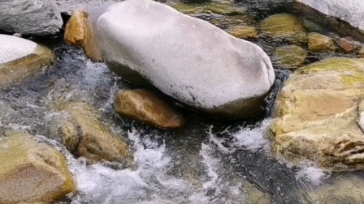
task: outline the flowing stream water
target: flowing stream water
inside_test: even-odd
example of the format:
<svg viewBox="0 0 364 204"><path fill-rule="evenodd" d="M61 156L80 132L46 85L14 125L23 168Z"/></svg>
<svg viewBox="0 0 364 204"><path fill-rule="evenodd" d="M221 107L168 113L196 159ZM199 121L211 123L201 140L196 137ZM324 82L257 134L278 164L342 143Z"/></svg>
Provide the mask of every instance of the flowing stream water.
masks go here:
<svg viewBox="0 0 364 204"><path fill-rule="evenodd" d="M312 190L335 176L316 168L314 164L307 163L297 167L285 161L279 161L271 155L268 127L271 123L270 112L275 96L289 72L278 71L275 87L267 101L267 117L258 121L238 121L222 122L206 118L194 113L186 112L188 126L181 130L162 130L118 116L114 111L112 105L116 92L120 89L134 88L134 85L128 84L115 75L102 63L94 63L86 59L82 50L60 43L52 43L57 57L56 63L42 74L22 84L0 90L0 135L10 130L24 130L36 136L36 138L53 146L62 152L68 160L70 168L78 184L79 193L57 203L118 204L126 203L155 204L179 203L206 204L228 203L233 204L278 203L312 203ZM75 159L60 143L60 136L57 131L57 117L60 113L53 109L53 104L61 101L82 101L90 103L103 113L102 121L121 137L126 137L132 146L135 161L138 165L137 169L121 169L111 164L102 164L86 165L84 158Z"/></svg>

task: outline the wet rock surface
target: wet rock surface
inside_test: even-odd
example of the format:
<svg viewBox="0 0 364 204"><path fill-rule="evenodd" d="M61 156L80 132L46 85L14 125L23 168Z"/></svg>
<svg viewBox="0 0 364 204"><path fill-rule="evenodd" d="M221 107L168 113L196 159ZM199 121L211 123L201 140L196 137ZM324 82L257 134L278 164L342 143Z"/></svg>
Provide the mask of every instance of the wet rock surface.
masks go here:
<svg viewBox="0 0 364 204"><path fill-rule="evenodd" d="M71 115L71 118L62 125L60 129L61 133L63 136L63 143L68 150L76 154L76 156L86 157L89 163L95 163L101 161L105 161L118 162L122 164L126 167L130 167L132 164L132 156L127 143L124 138L118 136L111 131L108 127L97 120L98 115L96 110L86 103L79 102L76 102L65 105L61 110Z"/></svg>
<svg viewBox="0 0 364 204"><path fill-rule="evenodd" d="M327 36L317 33L309 33L308 36L308 49L314 52L330 51L334 51L338 49L336 45L335 44L333 39Z"/></svg>
<svg viewBox="0 0 364 204"><path fill-rule="evenodd" d="M30 135L26 133L17 132L13 132L8 134L0 140L0 203L50 203L76 190L76 184L68 168L67 162L62 154L48 145L39 143L32 139Z"/></svg>
<svg viewBox="0 0 364 204"><path fill-rule="evenodd" d="M20 83L31 77L36 75L42 72L44 68L46 68L51 65L55 57L52 51L48 48L39 44L35 43L31 41L20 38L7 35L0 35L0 89L17 83Z"/></svg>
<svg viewBox="0 0 364 204"><path fill-rule="evenodd" d="M300 19L293 15L291 14L284 13L280 14L276 14L268 17L260 22L260 30L262 35L268 36L273 38L277 40L286 40L290 42L297 43L306 43L307 41L307 37L306 30L302 23Z"/></svg>
<svg viewBox="0 0 364 204"><path fill-rule="evenodd" d="M299 46L293 45L290 45L286 46L278 47L275 51L273 58L280 67L287 69L296 69L304 65L306 59L308 54L306 50Z"/></svg>
<svg viewBox="0 0 364 204"><path fill-rule="evenodd" d="M363 133L357 124L358 116L358 108L361 97L363 97L363 86L361 78L364 72L364 61L360 59L340 58L330 58L325 60L303 67L296 71L294 75L289 79L279 95L276 106L277 120L272 129L275 134L274 142L274 148L277 154L293 159L302 158L302 157L317 160L323 167L334 168L339 170L352 169L363 169L362 157L360 151L363 138Z"/></svg>
<svg viewBox="0 0 364 204"><path fill-rule="evenodd" d="M141 89L136 90L123 90L119 91L117 95L114 103L114 107L116 112L124 116L132 118L155 125L158 127L167 128L180 128L185 124L184 119L182 115L178 113L164 101L160 99L157 95L150 91Z"/></svg>

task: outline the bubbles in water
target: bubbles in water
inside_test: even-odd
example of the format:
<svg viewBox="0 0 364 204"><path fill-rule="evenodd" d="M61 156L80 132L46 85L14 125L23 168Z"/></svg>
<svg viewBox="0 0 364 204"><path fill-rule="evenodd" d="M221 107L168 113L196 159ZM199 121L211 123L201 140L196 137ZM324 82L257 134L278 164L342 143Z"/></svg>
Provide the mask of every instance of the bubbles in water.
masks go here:
<svg viewBox="0 0 364 204"><path fill-rule="evenodd" d="M296 173L296 178L297 180L301 179L307 181L314 186L319 186L322 182L323 179L328 177L329 175L320 169L316 167L307 167L302 169Z"/></svg>

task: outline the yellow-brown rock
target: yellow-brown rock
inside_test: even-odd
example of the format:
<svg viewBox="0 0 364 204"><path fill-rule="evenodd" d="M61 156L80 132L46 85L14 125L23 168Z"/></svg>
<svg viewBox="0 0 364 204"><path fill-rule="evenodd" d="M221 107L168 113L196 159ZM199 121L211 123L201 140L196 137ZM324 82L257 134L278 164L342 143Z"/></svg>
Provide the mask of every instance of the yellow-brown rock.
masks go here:
<svg viewBox="0 0 364 204"><path fill-rule="evenodd" d="M277 154L297 162L303 159L309 159L317 161L323 167L332 168L336 170L341 170L364 169L364 156L360 153L364 146L364 135L358 124L358 120L359 114L358 110L360 102L364 96L364 59L336 58L330 58L325 60L300 68L289 79L279 95L276 104L276 120L272 127L273 134L275 132L274 143L274 149Z"/></svg>
<svg viewBox="0 0 364 204"><path fill-rule="evenodd" d="M122 90L117 94L114 105L116 112L124 116L128 117L148 123L159 127L166 128L179 128L184 125L184 120L182 116L176 112L167 104L161 100L154 94L146 90Z"/></svg>
<svg viewBox="0 0 364 204"><path fill-rule="evenodd" d="M294 15L282 13L284 14L276 14L268 17L262 21L261 20L260 26L260 30L262 35L269 36L275 39L280 40L285 40L290 41L296 43L296 42L301 43L306 43L307 41L307 36L306 31L300 19L299 19Z"/></svg>
<svg viewBox="0 0 364 204"><path fill-rule="evenodd" d="M98 46L98 43L96 37L96 33L94 32L89 20L86 11L80 10L74 10L71 17L68 22L65 29L65 33L64 37L65 41L73 45L81 46L85 52L88 58L94 61L102 61L102 56Z"/></svg>
<svg viewBox="0 0 364 204"><path fill-rule="evenodd" d="M329 37L318 33L309 33L308 36L308 44L309 50L316 52L327 51L335 51L337 48L332 38Z"/></svg>
<svg viewBox="0 0 364 204"><path fill-rule="evenodd" d="M123 163L127 166L132 165L133 159L128 145L125 139L116 135L104 124L98 120L99 115L95 109L86 103L80 102L74 102L66 105L62 110L71 116L69 121L65 121L62 125L61 130L63 137L63 143L66 147L68 149L77 156L86 157L89 163L93 163L101 161L111 161Z"/></svg>
<svg viewBox="0 0 364 204"><path fill-rule="evenodd" d="M258 38L258 33L257 29L253 26L239 25L231 27L226 31L230 34L238 38L246 39L249 38Z"/></svg>
<svg viewBox="0 0 364 204"><path fill-rule="evenodd" d="M0 203L4 204L21 203L50 203L72 192L76 189L76 185L70 173L65 159L63 155L48 145L36 142L30 135L23 133L12 133L7 136L0 139Z"/></svg>
<svg viewBox="0 0 364 204"><path fill-rule="evenodd" d="M11 85L23 82L27 79L40 73L53 62L54 58L54 54L50 49L46 47L28 40L17 37L5 35L0 35L0 88L7 87Z"/></svg>
<svg viewBox="0 0 364 204"><path fill-rule="evenodd" d="M304 63L307 57L307 51L301 47L296 45L287 45L289 46L284 46L278 47L275 51L273 58L274 62L279 66L286 69L295 69L300 67L305 64Z"/></svg>

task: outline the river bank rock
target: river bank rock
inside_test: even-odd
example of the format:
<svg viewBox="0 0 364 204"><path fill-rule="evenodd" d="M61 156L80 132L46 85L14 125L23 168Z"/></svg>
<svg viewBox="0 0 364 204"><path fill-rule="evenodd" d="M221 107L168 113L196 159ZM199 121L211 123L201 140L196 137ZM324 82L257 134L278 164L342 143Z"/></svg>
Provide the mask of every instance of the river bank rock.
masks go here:
<svg viewBox="0 0 364 204"><path fill-rule="evenodd" d="M314 52L330 51L334 51L338 49L333 40L333 39L327 36L317 33L309 33L308 36L308 49Z"/></svg>
<svg viewBox="0 0 364 204"><path fill-rule="evenodd" d="M276 120L271 129L275 135L273 148L278 156L282 156L295 162L299 162L305 159L317 161L321 166L336 170L343 170L364 169L364 156L360 153L364 146L364 135L358 124L359 118L359 114L358 110L359 104L364 96L364 59L336 58L330 58L298 69L286 83L278 97L276 104Z"/></svg>
<svg viewBox="0 0 364 204"><path fill-rule="evenodd" d="M42 71L43 69L51 64L54 59L54 55L52 51L44 46L40 45L29 40L24 39L17 37L6 35L0 35L0 89L11 85L15 83L19 83L25 80L30 77L35 75Z"/></svg>
<svg viewBox="0 0 364 204"><path fill-rule="evenodd" d="M262 35L271 37L272 38L278 40L284 40L289 41L295 43L306 43L307 41L307 37L306 30L301 20L299 19L295 16L291 14L282 13L280 14L275 14L266 18L260 22L260 30Z"/></svg>
<svg viewBox="0 0 364 204"><path fill-rule="evenodd" d="M14 0L10 1L8 0L6 1L2 1L0 5L0 30L12 33L18 33L28 35L53 35L59 32L63 24L63 21L55 1L51 0L29 0L25 1L21 0Z"/></svg>
<svg viewBox="0 0 364 204"><path fill-rule="evenodd" d="M301 47L296 45L288 45L286 46L282 46L277 48L275 51L273 58L276 63L283 68L288 69L296 69L302 66L304 63L307 57L307 51Z"/></svg>
<svg viewBox="0 0 364 204"><path fill-rule="evenodd" d="M153 93L149 91L141 89L136 90L123 90L119 91L115 99L114 106L117 113L124 116L131 118L154 125L158 127L167 128L181 128L184 124L184 119L182 115L178 113L174 110L166 103L160 99Z"/></svg>
<svg viewBox="0 0 364 204"><path fill-rule="evenodd" d="M62 154L46 144L38 143L32 139L30 135L23 133L12 133L0 139L0 203L50 203L72 192L76 189L76 185L69 170L65 159Z"/></svg>
<svg viewBox="0 0 364 204"><path fill-rule="evenodd" d="M107 161L118 162L128 167L131 166L133 159L126 140L118 136L114 133L104 124L97 119L99 116L96 110L86 103L80 102L75 102L65 105L62 110L70 115L69 120L66 120L61 127L61 131L63 138L63 143L69 151L78 156L86 157L89 163L94 163L102 161Z"/></svg>
<svg viewBox="0 0 364 204"><path fill-rule="evenodd" d="M314 21L327 26L327 23L338 32L344 35L352 36L357 38L364 43L364 5L361 0L354 0L350 1L340 0L324 0L320 1L312 0L295 0L294 4L296 8L302 12L307 17Z"/></svg>
<svg viewBox="0 0 364 204"><path fill-rule="evenodd" d="M92 15L98 15L96 23L92 23L96 43L99 47L94 47L95 50L99 49L103 59L111 70L120 75L125 79L134 82L147 81L166 94L185 104L194 108L217 116L229 118L243 118L256 117L260 115L265 96L274 82L275 76L269 57L260 47L250 42L238 39L205 21L182 14L170 7L150 0L127 0L108 7L104 13L88 13L89 19L95 19Z"/></svg>

